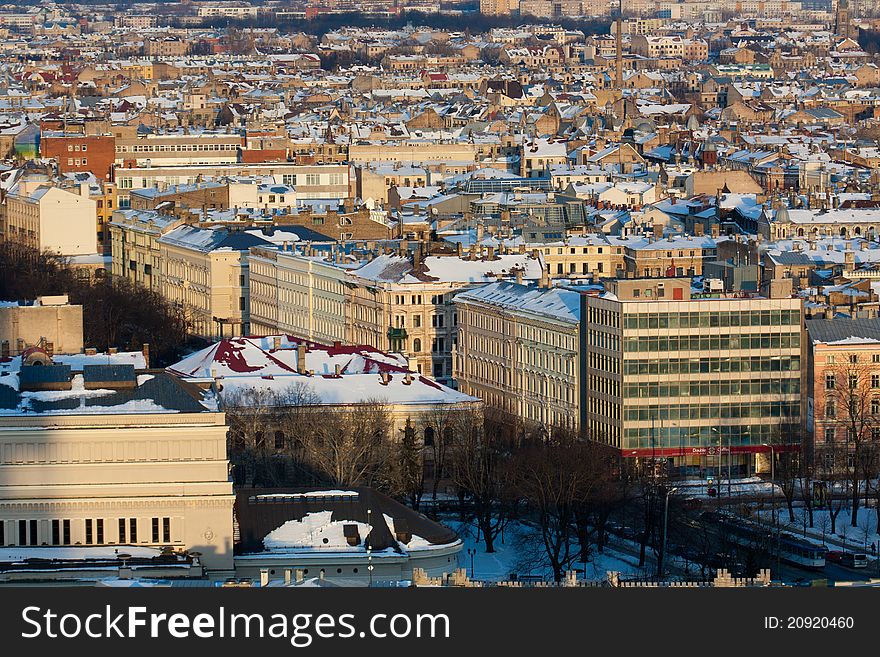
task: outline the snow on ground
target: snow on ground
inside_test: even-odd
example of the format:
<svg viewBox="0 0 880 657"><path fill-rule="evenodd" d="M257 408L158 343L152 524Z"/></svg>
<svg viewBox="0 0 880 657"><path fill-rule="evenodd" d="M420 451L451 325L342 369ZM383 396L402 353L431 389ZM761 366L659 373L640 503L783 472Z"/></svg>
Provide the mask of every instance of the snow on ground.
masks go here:
<svg viewBox="0 0 880 657"><path fill-rule="evenodd" d="M875 508L860 508L857 517L857 527L851 527L851 515L847 508L842 509L837 516L835 526L836 532L832 535L831 528L830 510L824 509L813 509L813 527L809 528L806 510L799 506L794 507L795 521L791 523L786 506L782 506L776 510L781 523L789 531L803 537L806 523L806 538L819 543L831 543L828 549L843 549L843 543L849 550L863 550L872 557L871 544L877 544L880 539L877 530L877 517ZM767 522L772 522L773 512L771 508L758 511L758 515Z"/></svg>
<svg viewBox="0 0 880 657"><path fill-rule="evenodd" d="M540 553L541 547L537 529L524 523L510 523L505 529L503 543L501 536L496 537L493 553L487 553L483 537L476 541L476 524L444 519L444 523L456 531L463 542L463 547L458 557L458 567L466 569L468 576L471 576L471 558L467 550L476 550L473 561L473 579L484 581L496 581L509 580L512 573L522 576L536 576L552 581L552 571L546 563L541 563ZM644 570L637 566L637 557L624 554L607 545L603 554L597 554L594 545L588 563L578 562L573 565L580 579L605 580L608 571L616 571L628 576L644 575Z"/></svg>
<svg viewBox="0 0 880 657"><path fill-rule="evenodd" d="M723 477L719 480L715 475L714 486L722 496L727 496L729 491L730 496L741 496L772 495L774 491L778 491L778 487L773 484L758 477L740 478L735 478L729 481ZM708 497L708 488L706 479L694 479L673 483L680 491L680 495L691 497Z"/></svg>

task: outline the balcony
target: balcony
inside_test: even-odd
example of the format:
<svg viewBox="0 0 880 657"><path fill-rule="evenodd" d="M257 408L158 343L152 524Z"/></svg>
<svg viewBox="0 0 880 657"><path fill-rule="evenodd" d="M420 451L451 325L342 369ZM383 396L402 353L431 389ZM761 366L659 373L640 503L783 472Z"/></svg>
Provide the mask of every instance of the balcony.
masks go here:
<svg viewBox="0 0 880 657"><path fill-rule="evenodd" d="M399 328L389 327L387 335L390 340L405 340L408 334L405 328Z"/></svg>

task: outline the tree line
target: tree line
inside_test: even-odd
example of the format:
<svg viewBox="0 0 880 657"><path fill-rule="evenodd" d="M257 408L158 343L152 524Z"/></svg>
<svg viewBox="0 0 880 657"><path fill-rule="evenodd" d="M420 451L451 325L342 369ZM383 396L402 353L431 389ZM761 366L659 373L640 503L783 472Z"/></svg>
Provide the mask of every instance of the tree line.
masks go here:
<svg viewBox="0 0 880 657"><path fill-rule="evenodd" d="M247 388L222 392L230 428L229 453L235 483L240 486L298 486L319 485L337 487L371 486L395 497L418 510L423 506L425 496L436 501L444 491L454 491L461 520L470 519L475 525L487 552L494 552L499 535L512 520L525 519L534 523L542 560L559 580L573 564L604 544L604 526L611 513L628 499L628 485L620 476L620 462L615 452L598 443L582 440L572 432L560 429L550 434L524 425L514 417L493 411L441 407L395 428L390 408L380 400L368 399L345 408L324 406L304 382L281 391Z"/></svg>
<svg viewBox="0 0 880 657"><path fill-rule="evenodd" d="M0 244L0 299L12 301L21 300L34 300L38 296L68 294L70 303L83 305L83 345L104 351L113 346L121 350L138 350L149 343L154 366L170 365L180 358L189 340L188 331L190 324L184 310L173 305L158 293L138 286L126 279L112 278L105 274L93 275L88 269L72 266L69 259L10 242Z"/></svg>

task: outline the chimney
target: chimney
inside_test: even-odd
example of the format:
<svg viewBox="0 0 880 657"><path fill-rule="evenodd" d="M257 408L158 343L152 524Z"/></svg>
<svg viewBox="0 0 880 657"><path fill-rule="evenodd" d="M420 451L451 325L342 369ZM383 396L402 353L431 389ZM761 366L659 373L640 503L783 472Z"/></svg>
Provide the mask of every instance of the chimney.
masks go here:
<svg viewBox="0 0 880 657"><path fill-rule="evenodd" d="M539 287L545 289L550 287L550 279L549 274L546 270L542 270L542 273L539 282Z"/></svg>
<svg viewBox="0 0 880 657"><path fill-rule="evenodd" d="M337 362L334 367L334 373L336 378L341 378L341 365Z"/></svg>
<svg viewBox="0 0 880 657"><path fill-rule="evenodd" d="M302 569L296 569L295 572L295 582L298 584L302 584L304 580L303 571Z"/></svg>
<svg viewBox="0 0 880 657"><path fill-rule="evenodd" d="M279 336L275 336L272 338L273 344L273 350L277 351L281 349L281 337Z"/></svg>
<svg viewBox="0 0 880 657"><path fill-rule="evenodd" d="M487 260L489 261L493 261L496 259L495 256L495 251L494 246L488 246L487 251Z"/></svg>
<svg viewBox="0 0 880 657"><path fill-rule="evenodd" d="M477 242L481 242L483 240L484 236L484 232L485 228L483 223L481 222L477 224L477 233L476 238Z"/></svg>
<svg viewBox="0 0 880 657"><path fill-rule="evenodd" d="M260 587L266 587L269 582L269 570L263 567L260 571Z"/></svg>
<svg viewBox="0 0 880 657"><path fill-rule="evenodd" d="M459 258L461 258L463 254L463 246L462 242L458 242L457 245L457 254Z"/></svg>
<svg viewBox="0 0 880 657"><path fill-rule="evenodd" d="M150 347L149 343L144 343L142 347L142 351L145 361L147 369L150 367Z"/></svg>
<svg viewBox="0 0 880 657"><path fill-rule="evenodd" d="M381 372L380 373L381 385L386 386L389 384L391 378L389 373L385 371Z"/></svg>
<svg viewBox="0 0 880 657"><path fill-rule="evenodd" d="M306 355L307 349L305 343L300 343L297 347L297 373L302 374L306 374Z"/></svg>
<svg viewBox="0 0 880 657"><path fill-rule="evenodd" d="M284 581L286 585L290 585L292 580L292 569L288 568L284 570Z"/></svg>
<svg viewBox="0 0 880 657"><path fill-rule="evenodd" d="M516 282L519 286L523 284L523 270L518 268L517 268L515 273L516 281Z"/></svg>

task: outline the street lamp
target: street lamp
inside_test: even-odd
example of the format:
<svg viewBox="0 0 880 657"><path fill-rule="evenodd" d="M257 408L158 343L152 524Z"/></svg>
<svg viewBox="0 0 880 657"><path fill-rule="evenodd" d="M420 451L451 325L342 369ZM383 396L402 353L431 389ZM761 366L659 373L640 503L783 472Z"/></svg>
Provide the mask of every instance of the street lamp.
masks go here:
<svg viewBox="0 0 880 657"><path fill-rule="evenodd" d="M371 515L371 509L367 508L367 516L369 529L369 533L367 537L367 548L368 564L367 568L369 577L369 586L372 587L373 582L372 575L373 571L372 556L372 545L369 538L372 532Z"/></svg>
<svg viewBox="0 0 880 657"><path fill-rule="evenodd" d="M718 483L716 488L717 492L716 502L717 508L720 508L721 473L722 472L721 449L722 440L719 427L710 427L710 431L716 433L718 442L717 463L717 479Z"/></svg>
<svg viewBox="0 0 880 657"><path fill-rule="evenodd" d="M666 552L668 525L668 508L670 496L678 490L678 486L665 490L662 539L661 548L658 558L658 563L657 568L658 578L662 580L664 576L664 560Z"/></svg>
<svg viewBox="0 0 880 657"><path fill-rule="evenodd" d="M471 568L471 579L474 580L474 558L477 551L475 548L467 548L467 552L470 558Z"/></svg>
<svg viewBox="0 0 880 657"><path fill-rule="evenodd" d="M768 447L770 451L771 471L771 483L774 487L772 489L773 494L775 497L775 462L774 445L767 443L763 443L763 447Z"/></svg>

